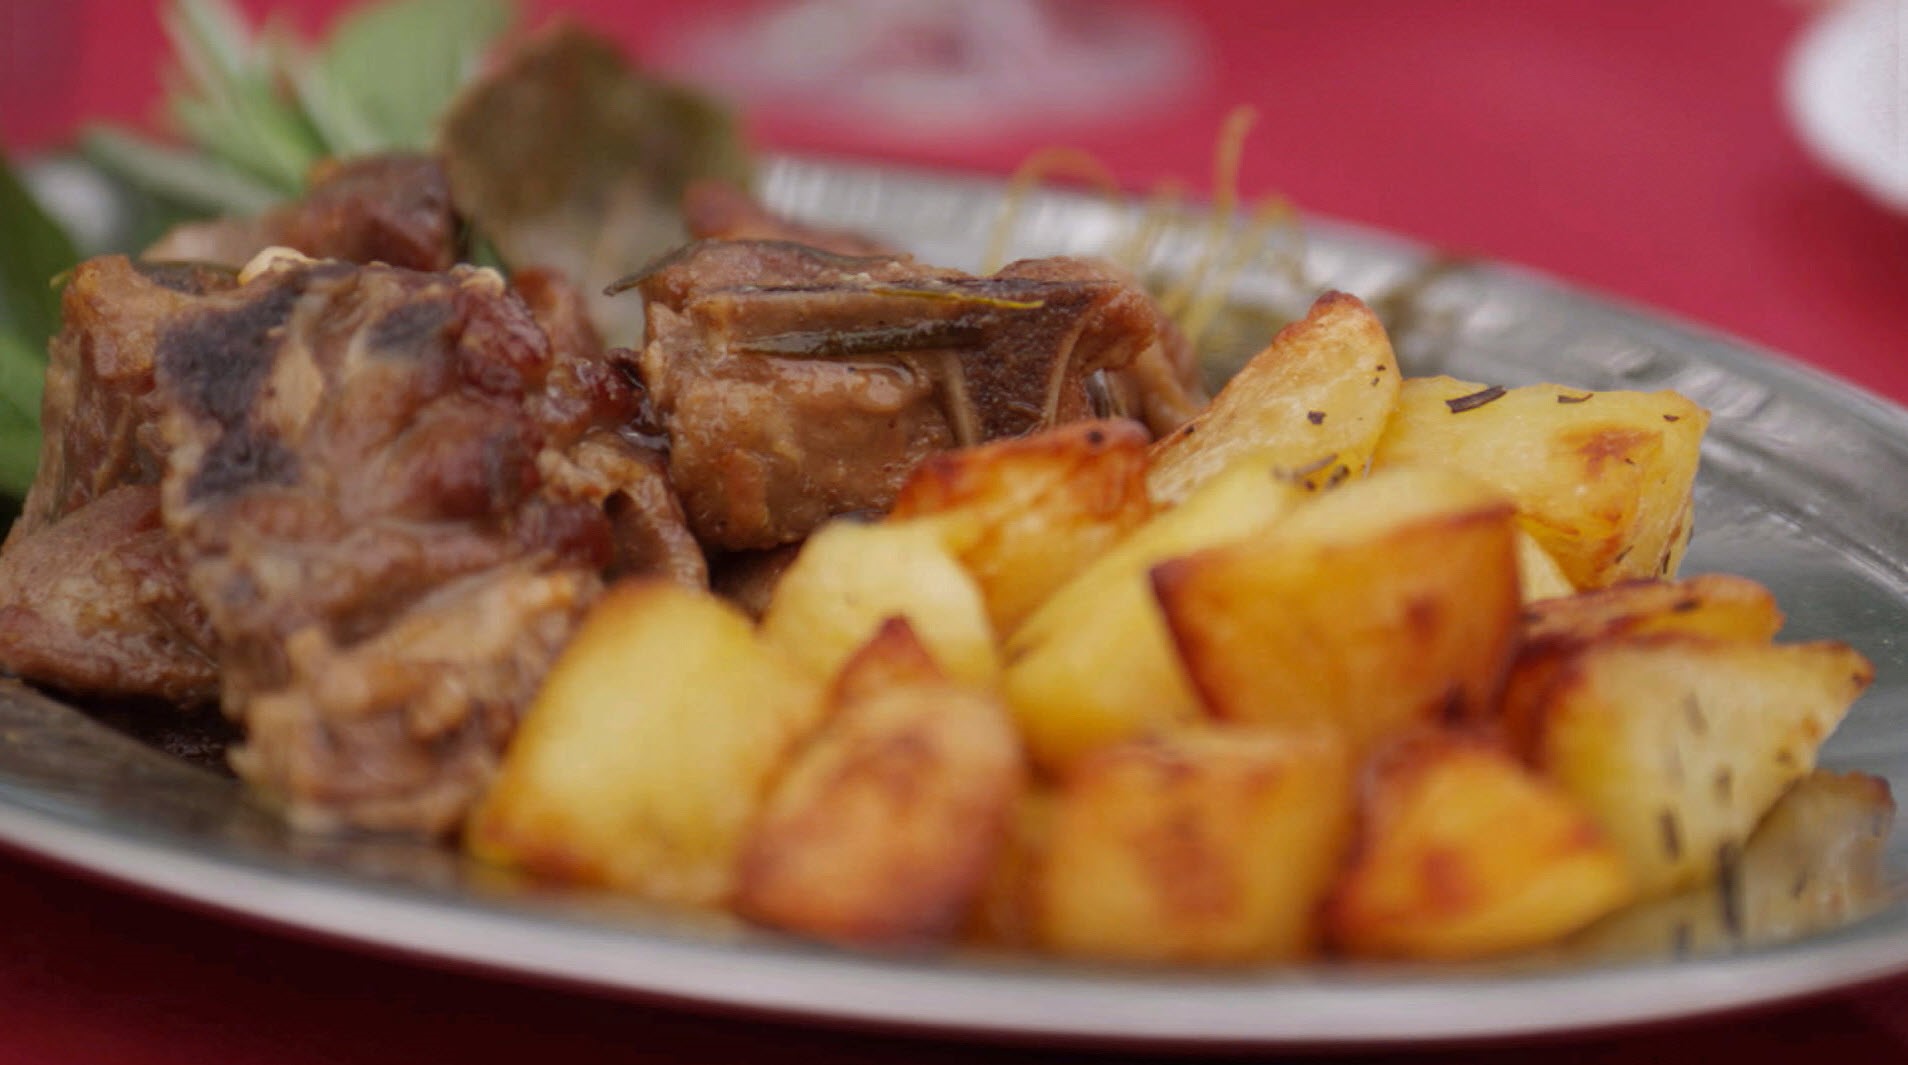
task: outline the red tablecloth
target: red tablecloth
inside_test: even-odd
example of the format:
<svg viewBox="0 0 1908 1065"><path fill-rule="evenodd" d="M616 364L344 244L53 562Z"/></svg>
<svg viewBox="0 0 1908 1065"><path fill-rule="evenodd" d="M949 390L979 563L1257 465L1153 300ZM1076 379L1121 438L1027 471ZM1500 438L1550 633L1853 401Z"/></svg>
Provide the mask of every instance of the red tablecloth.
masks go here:
<svg viewBox="0 0 1908 1065"><path fill-rule="evenodd" d="M1183 7L1207 32L1206 79L1176 102L1116 125L1050 130L988 141L898 146L813 123L758 122L760 140L778 147L864 154L1003 172L1039 143L1068 142L1096 152L1133 188L1174 176L1204 185L1218 120L1236 102L1256 104L1261 117L1244 159L1248 193L1283 192L1304 208L1397 230L1457 250L1518 261L1748 338L1908 402L1908 220L1886 213L1807 160L1784 123L1777 99L1782 60L1808 9L1771 0L1588 0L1427 4L1406 0L1343 0L1330 4L1212 0ZM1040 1060L1046 1055L847 1035L641 1007L442 972L247 930L0 856L0 1061L224 1062L789 1059L834 1062ZM53 143L80 113L138 120L153 108L160 35L146 0L90 0L69 5L8 0L0 8L0 130L14 149ZM1806 1049L1811 1058L1860 1061L1908 1056L1908 981L1747 1019L1517 1051L1449 1055L1450 1061L1776 1060ZM699 5L582 0L562 5L655 58L673 22ZM313 24L337 2L299 5L299 19Z"/></svg>

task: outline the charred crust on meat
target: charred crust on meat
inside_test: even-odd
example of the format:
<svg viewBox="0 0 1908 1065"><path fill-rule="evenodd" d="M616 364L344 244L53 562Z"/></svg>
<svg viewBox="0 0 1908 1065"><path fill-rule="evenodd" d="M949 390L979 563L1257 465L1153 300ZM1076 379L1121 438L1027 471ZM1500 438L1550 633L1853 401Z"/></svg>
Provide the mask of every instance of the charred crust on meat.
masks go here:
<svg viewBox="0 0 1908 1065"><path fill-rule="evenodd" d="M380 354L402 356L416 356L435 335L441 335L452 320L454 310L448 299L427 299L402 304L388 312L370 327L367 337L368 344Z"/></svg>
<svg viewBox="0 0 1908 1065"><path fill-rule="evenodd" d="M299 469L298 457L274 437L255 432L249 424L228 428L208 449L201 463L187 484L186 495L189 502L196 503L223 497L253 486L284 486L296 482Z"/></svg>
<svg viewBox="0 0 1908 1065"><path fill-rule="evenodd" d="M237 283L236 272L228 267L216 264L185 262L158 262L135 260L132 265L134 270L147 280L170 291L188 295L204 295L234 287Z"/></svg>
<svg viewBox="0 0 1908 1065"><path fill-rule="evenodd" d="M300 286L280 282L258 297L228 310L208 309L167 330L159 340L156 361L161 381L193 415L222 424L233 424L246 417L272 366L272 352L281 341L281 332L301 294Z"/></svg>
<svg viewBox="0 0 1908 1065"><path fill-rule="evenodd" d="M193 502L229 494L250 484L289 484L297 475L298 460L275 436L254 425L253 408L270 374L286 321L302 292L299 285L286 281L272 286L256 298L227 309L207 309L164 332L158 341L156 362L159 378L182 406L197 417L223 427L187 484L187 498Z"/></svg>

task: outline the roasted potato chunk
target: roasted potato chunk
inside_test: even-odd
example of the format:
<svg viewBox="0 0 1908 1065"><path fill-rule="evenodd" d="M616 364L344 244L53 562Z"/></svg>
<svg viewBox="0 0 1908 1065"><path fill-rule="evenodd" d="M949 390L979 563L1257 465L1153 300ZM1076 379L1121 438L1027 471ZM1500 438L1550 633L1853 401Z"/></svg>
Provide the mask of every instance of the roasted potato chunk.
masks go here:
<svg viewBox="0 0 1908 1065"><path fill-rule="evenodd" d="M1457 469L1497 486L1516 500L1523 526L1556 561L1576 588L1597 588L1628 579L1673 576L1690 534L1689 505L1708 413L1675 392L1588 392L1547 384L1505 390L1442 376L1406 381L1374 457L1374 467L1435 466Z"/></svg>
<svg viewBox="0 0 1908 1065"><path fill-rule="evenodd" d="M1559 669L1530 711L1534 765L1578 799L1627 855L1644 894L1660 894L1697 882L1733 860L1753 828L1782 792L1812 769L1819 746L1874 677L1872 667L1857 651L1836 642L1776 645L1674 632L1606 639L1581 650Z"/></svg>
<svg viewBox="0 0 1908 1065"><path fill-rule="evenodd" d="M1531 604L1524 616L1523 637L1505 685L1500 712L1506 733L1517 750L1528 752L1540 706L1555 675L1576 653L1600 640L1659 632L1685 632L1768 644L1781 628L1783 617L1768 589L1746 578L1719 574L1698 576L1681 581L1630 581L1603 589Z"/></svg>
<svg viewBox="0 0 1908 1065"><path fill-rule="evenodd" d="M1302 733L1265 730L1204 730L1181 732L1101 749L1082 760L1061 782L1052 813L1047 846L1031 877L1031 910L1036 942L1065 955L1118 961L1228 963L1305 957L1316 944L1315 910L1340 862L1351 821L1350 761L1342 741L1329 730Z"/></svg>
<svg viewBox="0 0 1908 1065"><path fill-rule="evenodd" d="M859 523L836 519L807 539L796 559L781 576L762 620L764 634L819 678L831 678L889 617L904 616L936 661L954 678L968 684L989 685L999 677L998 651L980 591L972 578L946 548L940 530L922 522Z"/></svg>
<svg viewBox="0 0 1908 1065"><path fill-rule="evenodd" d="M1617 635L1642 635L1655 632L1686 632L1762 642L1771 641L1781 629L1784 618L1771 592L1753 580L1733 575L1708 574L1677 581L1649 580L1629 582L1531 606L1525 625L1526 644L1547 647L1579 646Z"/></svg>
<svg viewBox="0 0 1908 1065"><path fill-rule="evenodd" d="M1798 782L1776 803L1748 841L1737 864L1719 870L1714 881L1625 910L1593 926L1570 942L1571 953L1611 959L1681 957L1790 941L1814 932L1839 927L1874 912L1892 898L1884 868L1884 848L1894 820L1895 807L1886 781L1859 773L1839 774L1818 771Z"/></svg>
<svg viewBox="0 0 1908 1065"><path fill-rule="evenodd" d="M844 945L868 948L918 947L948 940L958 930L995 860L1025 777L1019 742L997 697L952 683L929 656L904 620L892 619L846 665L825 724L790 760L740 851L735 904L739 913L757 922Z"/></svg>
<svg viewBox="0 0 1908 1065"><path fill-rule="evenodd" d="M1184 500L1195 487L1247 453L1269 452L1292 479L1313 490L1363 476L1400 391L1400 374L1390 342L1376 316L1356 297L1331 291L1318 299L1304 319L1286 327L1225 385L1206 410L1155 444L1147 483L1155 500L1168 504Z"/></svg>
<svg viewBox="0 0 1908 1065"><path fill-rule="evenodd" d="M1276 456L1248 456L1202 486L1177 507L1161 513L1095 561L1049 599L1006 641L1003 686L1033 759L1044 768L1056 771L1095 747L1201 717L1200 704L1173 645L1147 573L1155 564L1205 548L1238 541L1267 529L1304 497L1303 491L1283 478Z"/></svg>
<svg viewBox="0 0 1908 1065"><path fill-rule="evenodd" d="M1033 945L1032 884L1037 862L1049 843L1054 802L1051 790L1035 786L1023 791L1012 813L1004 839L966 923L963 938L970 943L988 947L1025 949Z"/></svg>
<svg viewBox="0 0 1908 1065"><path fill-rule="evenodd" d="M1323 910L1332 941L1351 954L1424 959L1464 959L1535 947L1577 930L1628 902L1633 892L1627 863L1583 809L1555 786L1539 778L1504 750L1477 740L1435 734L1403 741L1374 760L1362 790L1357 849Z"/></svg>
<svg viewBox="0 0 1908 1065"><path fill-rule="evenodd" d="M1213 716L1240 723L1329 726L1342 730L1356 751L1418 722L1481 720L1491 712L1513 645L1520 610L1511 506L1498 492L1448 471L1420 470L1377 475L1310 502L1260 537L1162 564L1152 572L1156 592L1189 676Z"/></svg>
<svg viewBox="0 0 1908 1065"><path fill-rule="evenodd" d="M1145 487L1147 431L1136 422L1100 421L1073 424L1043 433L933 455L923 461L903 485L889 515L893 520L926 519L944 530L951 550L976 579L996 631L1007 633L1076 572L1148 518L1152 506Z"/></svg>
<svg viewBox="0 0 1908 1065"><path fill-rule="evenodd" d="M1521 526L1517 531L1516 544L1520 588L1523 601L1527 604L1538 601L1573 595L1576 589L1554 558L1537 543Z"/></svg>
<svg viewBox="0 0 1908 1065"><path fill-rule="evenodd" d="M745 616L709 595L657 580L617 585L595 606L546 678L504 760L499 776L467 823L467 845L476 856L559 880L610 886L663 902L714 906L730 900L736 853L770 780L795 741L814 725L822 709L822 687L774 647L759 640Z"/></svg>

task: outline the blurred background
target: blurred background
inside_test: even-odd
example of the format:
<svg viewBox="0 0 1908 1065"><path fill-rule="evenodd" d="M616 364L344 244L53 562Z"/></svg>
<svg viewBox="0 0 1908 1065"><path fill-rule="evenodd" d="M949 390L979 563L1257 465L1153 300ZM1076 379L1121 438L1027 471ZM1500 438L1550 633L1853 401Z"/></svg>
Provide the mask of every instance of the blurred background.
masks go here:
<svg viewBox="0 0 1908 1065"><path fill-rule="evenodd" d="M1575 0L1426 3L1421 0L1081 0L801 0L664 3L641 0L523 0L531 24L565 13L617 39L647 67L703 84L736 100L761 148L1005 175L1038 148L1070 144L1100 157L1121 187L1139 193L1167 180L1208 189L1215 141L1226 115L1243 103L1258 113L1240 168L1245 197L1286 195L1303 211L1399 232L1457 253L1509 260L1741 336L1908 404L1908 205L1877 172L1908 157L1908 46L1902 0ZM738 1059L971 1061L964 1052L699 1019L407 968L247 931L9 860L0 866L0 908L10 915L0 994L16 1019L0 1060L50 1060L81 1046L92 1060L280 1060L287 1039L315 1058L358 1057L364 1031L380 1033L390 1059L575 1060L642 1048L628 1033L639 1021L650 1043L699 1040ZM0 0L0 140L15 159L58 155L89 122L114 121L164 133L159 107L167 44L152 0ZM1803 1042L1854 1061L1905 1038L1902 983L1759 1021L1729 1020L1673 1031L1652 1047L1666 1059L1730 1052L1745 1060ZM311 36L348 5L344 0L242 0L253 20L272 10ZM1650 1061L1650 1046L1613 1038L1572 1044L1570 1061ZM1525 1060L1510 1050L1439 1060ZM1795 87L1809 70L1823 79L1818 92ZM11 219L0 214L0 244L16 238Z"/></svg>
<svg viewBox="0 0 1908 1065"><path fill-rule="evenodd" d="M1121 185L1136 191L1173 178L1206 189L1215 137L1224 113L1239 103L1258 109L1241 174L1245 193L1288 195L1301 209L1391 229L1461 253L1508 259L1730 331L1904 400L1908 393L1908 219L1815 160L1795 131L1784 103L1785 73L1810 21L1834 15L1833 5L1786 0L1553 0L1428 4L1410 0L1210 0L1105 4L819 0L685 4L597 0L526 0L532 22L564 12L621 40L645 65L702 81L742 101L751 134L765 148L1004 173L1041 145L1074 144L1103 158ZM144 0L6 1L0 16L0 131L13 154L59 148L83 120L104 118L155 126L164 42L156 6ZM347 5L339 0L244 0L253 17L271 8L309 32ZM1893 83L1882 103L1904 122L1898 41Z"/></svg>

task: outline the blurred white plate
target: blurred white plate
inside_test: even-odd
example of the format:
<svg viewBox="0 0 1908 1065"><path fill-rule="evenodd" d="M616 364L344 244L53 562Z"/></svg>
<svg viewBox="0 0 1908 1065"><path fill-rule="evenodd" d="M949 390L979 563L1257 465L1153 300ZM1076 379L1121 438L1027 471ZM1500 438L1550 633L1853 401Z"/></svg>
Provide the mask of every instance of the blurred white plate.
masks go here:
<svg viewBox="0 0 1908 1065"><path fill-rule="evenodd" d="M1908 0L1853 0L1826 13L1806 31L1792 53L1786 76L1786 99L1790 117L1804 143L1818 159L1893 209L1908 213Z"/></svg>

